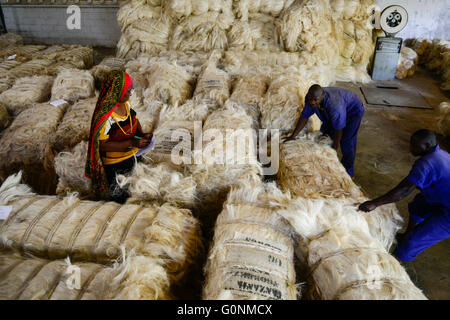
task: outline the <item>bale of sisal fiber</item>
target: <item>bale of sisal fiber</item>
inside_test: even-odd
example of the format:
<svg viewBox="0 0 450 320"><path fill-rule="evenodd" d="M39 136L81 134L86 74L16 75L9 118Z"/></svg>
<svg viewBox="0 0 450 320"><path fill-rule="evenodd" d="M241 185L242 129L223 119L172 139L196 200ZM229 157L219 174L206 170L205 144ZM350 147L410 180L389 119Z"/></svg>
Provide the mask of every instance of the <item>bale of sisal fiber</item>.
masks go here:
<svg viewBox="0 0 450 320"><path fill-rule="evenodd" d="M141 125L143 132L147 133L148 132L152 132L156 126L158 119L160 109L156 107L154 102L149 105L144 105L143 100L143 96L139 95L139 91L135 89L132 89L130 98L129 103L130 101L131 106L135 111L137 115L139 122ZM134 81L133 86L134 88Z"/></svg>
<svg viewBox="0 0 450 320"><path fill-rule="evenodd" d="M76 192L83 198L91 196L91 180L85 177L85 166L88 149L88 141L81 141L69 151L63 151L58 153L55 157L54 164L56 173L58 177L58 184L56 190L56 194L60 195L64 195Z"/></svg>
<svg viewBox="0 0 450 320"><path fill-rule="evenodd" d="M297 299L297 289L295 283L294 258L294 251L293 242L290 236L291 230L288 224L277 216L275 209L269 204L276 196L263 183L251 185L243 185L231 189L230 193L216 222L213 241L211 245L205 269L206 281L203 291L203 299L224 299L293 300Z"/></svg>
<svg viewBox="0 0 450 320"><path fill-rule="evenodd" d="M202 72L200 73L194 93L194 97L198 99L210 101L213 105L215 103L221 105L228 99L230 95L231 85L231 79L227 72L217 68L216 63L210 60L203 68Z"/></svg>
<svg viewBox="0 0 450 320"><path fill-rule="evenodd" d="M231 26L234 20L234 15L227 13L209 12L204 14L196 16L191 16L181 19L174 29L169 42L169 47L171 50L188 51L210 51L214 49L226 49L228 45L227 36L227 31Z"/></svg>
<svg viewBox="0 0 450 320"><path fill-rule="evenodd" d="M277 1L267 0L242 0L238 1L233 1L233 10L236 17L246 22L250 13L260 13L269 14L275 17L279 15L283 9L287 8L295 1L291 0L281 0Z"/></svg>
<svg viewBox="0 0 450 320"><path fill-rule="evenodd" d="M448 102L443 102L438 106L439 112L439 119L437 124L438 130L439 133L446 136L450 136L450 103Z"/></svg>
<svg viewBox="0 0 450 320"><path fill-rule="evenodd" d="M128 204L131 201L150 201L155 200L163 203L168 202L186 208L193 208L195 200L196 185L194 179L190 176L183 176L183 174L175 170L165 163L161 163L153 167L142 163L137 163L130 176L121 175L117 175L117 181L120 187L127 187L132 199L128 200Z"/></svg>
<svg viewBox="0 0 450 320"><path fill-rule="evenodd" d="M33 104L41 102L48 101L50 96L51 88L53 84L54 78L50 76L34 76L32 77L26 77L17 79L12 87L0 94L0 101L8 110L12 114L16 115L25 110L33 106Z"/></svg>
<svg viewBox="0 0 450 320"><path fill-rule="evenodd" d="M278 129L285 133L292 131L294 128L304 104L304 99L310 86L314 84L311 80L302 73L293 69L289 69L284 72L280 72L274 75L263 101L261 112L261 123L263 128L272 129Z"/></svg>
<svg viewBox="0 0 450 320"><path fill-rule="evenodd" d="M10 253L0 253L0 271L2 275L0 282L0 299L16 300L108 300L112 299L131 300L157 300L170 299L170 280L159 260L143 256L129 256L121 261L109 266L86 262L72 264L70 259L60 260L47 260L34 257L32 258ZM79 268L80 282L80 287L70 286L71 269Z"/></svg>
<svg viewBox="0 0 450 320"><path fill-rule="evenodd" d="M396 76L397 79L403 79L414 74L418 60L418 56L416 52L412 49L404 46L401 49L400 55L397 67Z"/></svg>
<svg viewBox="0 0 450 320"><path fill-rule="evenodd" d="M2 134L0 141L0 176L6 178L7 176L20 170L24 170L24 178L35 190L41 193L53 193L56 187L56 176L54 171L53 158L50 141L52 136L56 130L59 123L64 114L67 103L56 107L47 103L37 104L19 114L12 123Z"/></svg>
<svg viewBox="0 0 450 320"><path fill-rule="evenodd" d="M59 73L54 82L52 89L52 100L57 100L62 99L73 102L77 101L78 99L89 98L93 96L95 90L94 83L94 79L92 75L89 71L84 70L72 69L64 69Z"/></svg>
<svg viewBox="0 0 450 320"><path fill-rule="evenodd" d="M23 43L23 39L20 35L12 33L6 33L1 35L0 36L0 48L9 47L7 46L16 45L22 45Z"/></svg>
<svg viewBox="0 0 450 320"><path fill-rule="evenodd" d="M94 49L90 46L85 46L75 45L70 47L66 50L58 53L57 62L66 62L70 63L74 65L79 69L89 69L93 66L94 60Z"/></svg>
<svg viewBox="0 0 450 320"><path fill-rule="evenodd" d="M1 103L0 104L0 131L7 127L11 121L11 117L8 112L7 108Z"/></svg>
<svg viewBox="0 0 450 320"><path fill-rule="evenodd" d="M101 63L93 67L90 71L94 77L95 83L95 88L100 89L102 83L106 81L108 76L111 71L116 70L124 70L125 66L125 60L120 58L110 56L104 58Z"/></svg>
<svg viewBox="0 0 450 320"><path fill-rule="evenodd" d="M295 140L283 144L280 151L280 167L278 173L279 182L284 191L289 191L295 196L316 199L333 199L337 202L343 199L349 199L355 203L361 203L368 200L346 172L339 160L336 152L331 146L331 140L318 132L300 136ZM395 205L391 204L377 208L373 213L365 216L372 235L388 250L395 241L395 235L399 231L402 220Z"/></svg>
<svg viewBox="0 0 450 320"><path fill-rule="evenodd" d="M305 266L309 269L310 295L313 299L371 300L426 299L422 292L414 285L406 272L395 258L388 253L381 243L371 236L367 222L362 213L350 202L341 203L334 200L312 199L297 198L285 208L281 208L278 212L281 216L289 221L298 235L299 248L296 252Z"/></svg>
<svg viewBox="0 0 450 320"><path fill-rule="evenodd" d="M20 191L21 195L15 197L17 189L22 190L19 184L21 174L8 177L0 189L0 204L13 206L13 211L0 228L0 238L2 245L8 248L46 258L55 259L69 257L74 261L84 261L104 263L119 258L122 246L128 251L132 249L138 254L163 260L165 268L173 279L179 280L190 267L201 249L200 231L198 222L187 209L181 209L167 204L159 205L148 202L144 205L127 204L122 206L114 202L103 202L83 201L72 195L67 197L23 195L24 192Z"/></svg>
<svg viewBox="0 0 450 320"><path fill-rule="evenodd" d="M52 148L57 152L67 149L72 149L75 145L84 140L88 140L90 132L91 118L97 102L98 97L93 97L87 99L79 100L68 108L52 139Z"/></svg>
<svg viewBox="0 0 450 320"><path fill-rule="evenodd" d="M15 80L12 76L8 74L8 71L4 71L0 72L0 93L1 93L5 91L11 87L14 83L14 79Z"/></svg>
<svg viewBox="0 0 450 320"><path fill-rule="evenodd" d="M165 105L161 108L159 116L159 122L162 123L169 121L200 121L204 122L212 109L211 104L207 101L200 99L193 98L188 100L184 104L180 106L176 105Z"/></svg>
<svg viewBox="0 0 450 320"><path fill-rule="evenodd" d="M191 97L193 83L194 81L192 76L183 68L174 63L158 62L151 67L148 79L149 87L144 92L144 104L147 104L154 100L157 100L169 104L182 104Z"/></svg>

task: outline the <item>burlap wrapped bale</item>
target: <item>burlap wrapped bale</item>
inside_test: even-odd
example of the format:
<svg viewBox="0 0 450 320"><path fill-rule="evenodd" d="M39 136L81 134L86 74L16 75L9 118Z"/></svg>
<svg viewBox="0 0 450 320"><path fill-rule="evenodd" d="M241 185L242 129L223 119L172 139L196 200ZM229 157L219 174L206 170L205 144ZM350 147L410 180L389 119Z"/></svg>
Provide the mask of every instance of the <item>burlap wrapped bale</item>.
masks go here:
<svg viewBox="0 0 450 320"><path fill-rule="evenodd" d="M271 207L270 202L280 194L279 190L274 193L269 189L276 189L273 185L269 187L262 184L253 184L232 188L222 211L217 219L214 233L214 237L205 267L206 281L203 291L203 299L224 299L293 300L297 299L297 289L295 283L294 258L294 251L293 242L290 236L290 227L283 219L279 219L275 209Z"/></svg>
<svg viewBox="0 0 450 320"><path fill-rule="evenodd" d="M55 192L56 184L56 176L53 161L54 156L51 147L51 141L59 123L64 114L67 104L56 107L47 103L37 104L19 114L12 123L2 134L0 141L0 176L5 179L8 176L20 170L24 170L24 180L38 192L42 194L51 194Z"/></svg>
<svg viewBox="0 0 450 320"><path fill-rule="evenodd" d="M36 103L48 101L50 97L51 88L53 84L54 78L50 76L34 76L30 77L26 77L17 79L12 87L0 94L0 102L3 103L11 114L17 115L21 112L31 107Z"/></svg>

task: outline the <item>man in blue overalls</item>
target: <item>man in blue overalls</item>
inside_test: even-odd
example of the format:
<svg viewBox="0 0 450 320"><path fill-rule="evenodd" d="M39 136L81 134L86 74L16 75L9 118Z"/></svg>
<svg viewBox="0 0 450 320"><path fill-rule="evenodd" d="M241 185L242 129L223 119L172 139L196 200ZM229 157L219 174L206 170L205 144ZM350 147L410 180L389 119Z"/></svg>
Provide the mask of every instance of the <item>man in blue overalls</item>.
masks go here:
<svg viewBox="0 0 450 320"><path fill-rule="evenodd" d="M347 172L352 178L354 175L354 163L356 154L357 138L357 134L365 111L363 104L356 94L349 90L333 87L323 88L315 83L309 90L305 98L305 105L295 129L291 136L285 139L285 141L293 140L298 133L305 127L309 118L315 113L322 122L321 132L330 136L333 140L333 148L338 150L340 144L343 157L341 161Z"/></svg>
<svg viewBox="0 0 450 320"><path fill-rule="evenodd" d="M413 156L421 156L414 164L409 174L398 186L379 198L364 203L359 206L360 210L368 212L382 205L399 201L407 196L417 187L421 191L409 205L410 218L407 230L399 242L394 254L403 261L413 261L419 253L450 236L450 154L440 148L437 144L434 132L427 130L419 130L412 135L410 142L410 150Z"/></svg>

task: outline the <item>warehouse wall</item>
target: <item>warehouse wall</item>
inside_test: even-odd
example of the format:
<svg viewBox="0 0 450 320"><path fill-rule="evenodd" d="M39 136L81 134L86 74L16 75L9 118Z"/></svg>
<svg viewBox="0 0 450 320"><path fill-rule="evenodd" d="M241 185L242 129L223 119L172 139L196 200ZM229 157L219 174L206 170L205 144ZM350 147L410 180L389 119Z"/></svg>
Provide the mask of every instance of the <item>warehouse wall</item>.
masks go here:
<svg viewBox="0 0 450 320"><path fill-rule="evenodd" d="M378 6L383 9L390 5L402 5L408 12L409 16L409 20L408 24L404 30L397 35L405 39L410 38L416 38L418 37L450 39L450 0L377 0Z"/></svg>
<svg viewBox="0 0 450 320"><path fill-rule="evenodd" d="M80 5L81 21L81 29L68 30L66 23L69 16L66 12L68 5L10 5L2 4L7 31L23 35L25 43L33 43L56 44L60 43L89 45L98 46L115 47L120 37L121 32L117 20L117 16L118 5L105 5L101 6L87 5Z"/></svg>

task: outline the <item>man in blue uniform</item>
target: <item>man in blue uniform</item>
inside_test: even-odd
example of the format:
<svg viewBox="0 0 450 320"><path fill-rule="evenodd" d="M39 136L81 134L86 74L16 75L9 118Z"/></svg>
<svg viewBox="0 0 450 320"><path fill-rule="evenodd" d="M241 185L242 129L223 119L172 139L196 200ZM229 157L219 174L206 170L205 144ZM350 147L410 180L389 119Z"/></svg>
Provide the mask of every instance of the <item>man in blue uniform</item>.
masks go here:
<svg viewBox="0 0 450 320"><path fill-rule="evenodd" d="M285 141L293 140L298 133L305 127L309 118L315 113L322 122L321 132L328 135L333 139L333 148L337 150L340 145L343 157L341 161L347 172L352 178L354 175L354 162L356 154L357 134L365 111L363 104L356 94L349 90L332 87L323 88L315 83L309 90L305 98L305 105L295 129L291 136L285 139Z"/></svg>
<svg viewBox="0 0 450 320"><path fill-rule="evenodd" d="M413 156L421 156L414 164L408 176L396 187L384 195L374 200L365 202L358 207L361 211L369 212L382 205L399 201L407 196L417 187L421 191L408 206L410 215L407 231L399 242L394 254L403 261L413 261L419 253L450 236L450 154L440 148L437 144L434 132L427 130L419 130L412 135L410 142L410 150Z"/></svg>

